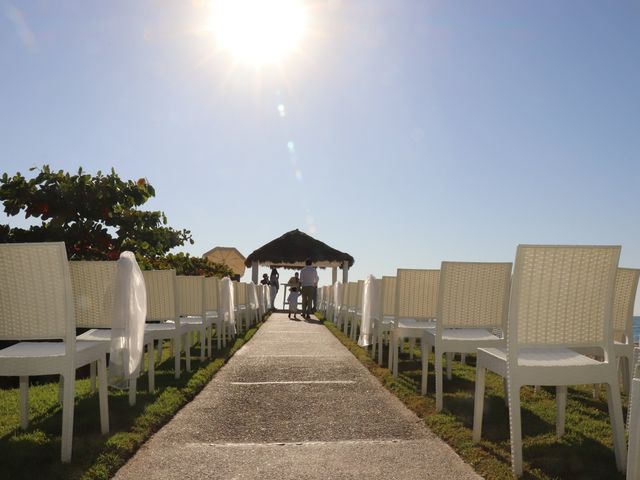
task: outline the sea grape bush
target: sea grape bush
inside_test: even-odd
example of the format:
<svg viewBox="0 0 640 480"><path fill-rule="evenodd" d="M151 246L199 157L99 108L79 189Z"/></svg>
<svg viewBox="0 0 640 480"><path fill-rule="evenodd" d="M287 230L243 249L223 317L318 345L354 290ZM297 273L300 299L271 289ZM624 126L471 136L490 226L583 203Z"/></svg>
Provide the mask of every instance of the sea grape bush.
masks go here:
<svg viewBox="0 0 640 480"><path fill-rule="evenodd" d="M37 219L35 224L27 228L13 227L0 224L0 243L17 242L64 241L69 260L116 260L124 249L133 251L144 268L175 268L184 274L227 274L228 268L183 254L167 255L171 249L193 241L189 230L176 230L168 226L165 214L160 211L145 211L138 208L155 195L154 187L143 178L136 180L122 180L113 169L106 175L99 170L95 176L85 173L81 167L75 175L60 170L54 173L47 164L37 170L35 178L27 179L19 172L12 176L4 173L0 179L0 200L7 216L12 217L23 214L25 218Z"/></svg>

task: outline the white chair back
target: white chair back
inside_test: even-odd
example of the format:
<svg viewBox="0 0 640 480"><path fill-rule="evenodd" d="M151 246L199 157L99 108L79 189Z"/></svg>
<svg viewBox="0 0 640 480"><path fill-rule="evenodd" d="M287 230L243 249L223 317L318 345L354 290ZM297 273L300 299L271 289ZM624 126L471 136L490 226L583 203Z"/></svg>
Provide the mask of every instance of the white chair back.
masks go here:
<svg viewBox="0 0 640 480"><path fill-rule="evenodd" d="M633 342L633 312L640 273L640 269L622 268L618 268L616 279L616 283L613 320L615 338L629 343Z"/></svg>
<svg viewBox="0 0 640 480"><path fill-rule="evenodd" d="M397 323L400 319L405 318L413 319L417 321L431 321L435 319L437 314L437 301L440 271L435 269L398 269L396 277L396 288L394 320Z"/></svg>
<svg viewBox="0 0 640 480"><path fill-rule="evenodd" d="M204 313L204 277L200 276L176 276L176 287L177 307L178 315L184 317L190 316L203 317Z"/></svg>
<svg viewBox="0 0 640 480"><path fill-rule="evenodd" d="M70 276L65 246L63 242L29 243L0 244L0 340L62 339L67 343L67 354L73 355L75 351L75 317Z"/></svg>
<svg viewBox="0 0 640 480"><path fill-rule="evenodd" d="M176 274L175 270L152 270L143 272L147 296L147 321L164 321L169 320L176 321L179 316L177 311L176 298Z"/></svg>
<svg viewBox="0 0 640 480"><path fill-rule="evenodd" d="M519 349L527 347L599 347L605 352L605 360L611 361L613 300L620 246L566 246L518 245L512 283L507 335L510 363L514 363Z"/></svg>
<svg viewBox="0 0 640 480"><path fill-rule="evenodd" d="M441 267L439 285L436 329L439 337L445 328L482 328L491 329L498 328L505 332L508 312L511 279L512 263L449 262L442 262Z"/></svg>
<svg viewBox="0 0 640 480"><path fill-rule="evenodd" d="M101 261L71 261L69 265L73 292L76 321L76 326L83 328L111 328L114 303L114 292L117 269L117 262Z"/></svg>
<svg viewBox="0 0 640 480"><path fill-rule="evenodd" d="M206 277L204 280L204 293L205 311L210 312L217 312L219 304L219 279L215 277Z"/></svg>

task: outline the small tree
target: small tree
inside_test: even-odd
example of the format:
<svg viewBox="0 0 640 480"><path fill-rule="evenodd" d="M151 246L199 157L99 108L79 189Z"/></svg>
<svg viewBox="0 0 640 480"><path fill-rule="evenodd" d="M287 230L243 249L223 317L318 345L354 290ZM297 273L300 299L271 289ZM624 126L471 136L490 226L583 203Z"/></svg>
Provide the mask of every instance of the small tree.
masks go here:
<svg viewBox="0 0 640 480"><path fill-rule="evenodd" d="M175 254L170 254L150 260L144 259L141 263L141 268L148 269L175 269L178 275L197 275L221 277L228 276L233 276L233 271L225 264L214 263L205 258L193 257L188 254L180 253Z"/></svg>
<svg viewBox="0 0 640 480"><path fill-rule="evenodd" d="M95 177L85 173L81 167L75 176L62 171L54 172L45 164L34 179L26 179L19 172L12 177L5 173L0 180L0 199L8 216L16 216L22 212L26 218L34 217L41 220L40 224L34 225L27 229L0 225L0 242L65 241L69 259L102 260L116 260L124 249L133 251L141 262L160 259L172 248L193 242L190 230L175 230L168 226L165 214L160 211L145 211L137 209L156 193L154 189L145 179L122 181L113 169L107 176L98 171Z"/></svg>

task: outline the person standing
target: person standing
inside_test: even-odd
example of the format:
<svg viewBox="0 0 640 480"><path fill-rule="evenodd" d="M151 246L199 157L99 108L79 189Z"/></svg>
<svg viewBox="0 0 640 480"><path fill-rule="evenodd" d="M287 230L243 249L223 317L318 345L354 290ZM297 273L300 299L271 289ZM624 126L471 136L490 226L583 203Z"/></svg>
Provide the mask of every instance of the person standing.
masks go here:
<svg viewBox="0 0 640 480"><path fill-rule="evenodd" d="M291 314L293 314L293 319L297 321L297 306L298 300L300 293L300 284L299 275L296 271L294 277L291 277L288 282L289 290L289 295L287 300L289 307L289 311L288 318L291 318Z"/></svg>
<svg viewBox="0 0 640 480"><path fill-rule="evenodd" d="M318 286L319 277L317 273L317 267L313 267L316 273L316 281L314 285L312 299L312 312L315 312L314 313L318 310L317 306L317 302Z"/></svg>
<svg viewBox="0 0 640 480"><path fill-rule="evenodd" d="M279 274L276 268L274 266L271 271L270 277L269 282L270 280L270 289L271 305L273 310L276 310L275 304L275 300L277 293L279 289Z"/></svg>
<svg viewBox="0 0 640 480"><path fill-rule="evenodd" d="M312 308L313 291L318 282L318 275L316 269L311 266L312 262L311 258L305 261L305 266L300 273L300 279L302 294L302 312L303 318L310 319L310 315L313 313Z"/></svg>

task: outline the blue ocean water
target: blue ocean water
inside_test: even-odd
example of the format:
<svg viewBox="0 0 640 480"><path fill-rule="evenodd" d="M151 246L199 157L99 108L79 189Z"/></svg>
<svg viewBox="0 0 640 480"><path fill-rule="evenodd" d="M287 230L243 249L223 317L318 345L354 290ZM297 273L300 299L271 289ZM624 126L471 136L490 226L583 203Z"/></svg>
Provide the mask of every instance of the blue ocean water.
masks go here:
<svg viewBox="0 0 640 480"><path fill-rule="evenodd" d="M638 342L638 340L640 337L640 316L634 316L633 319L633 334L634 342Z"/></svg>

